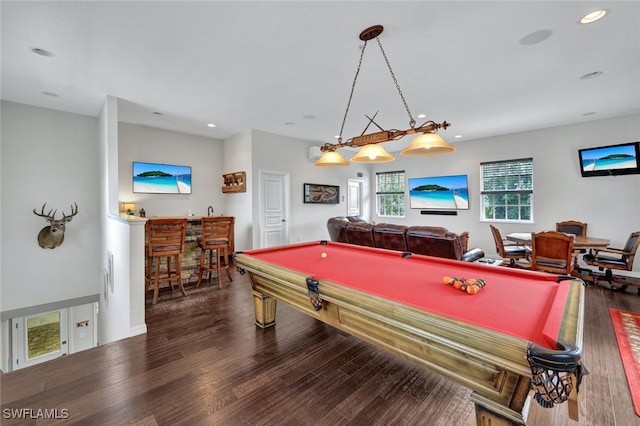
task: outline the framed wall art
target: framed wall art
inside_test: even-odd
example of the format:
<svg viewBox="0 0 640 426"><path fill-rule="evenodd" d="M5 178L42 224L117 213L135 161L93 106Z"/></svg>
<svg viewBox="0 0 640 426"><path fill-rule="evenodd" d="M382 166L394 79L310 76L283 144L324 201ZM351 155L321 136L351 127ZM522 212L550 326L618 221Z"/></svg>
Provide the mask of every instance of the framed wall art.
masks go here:
<svg viewBox="0 0 640 426"><path fill-rule="evenodd" d="M154 163L132 162L133 172L133 193L140 193L165 194L192 194L191 166L184 166Z"/></svg>
<svg viewBox="0 0 640 426"><path fill-rule="evenodd" d="M303 197L304 203L331 204L339 204L339 186L318 184L305 183L303 186Z"/></svg>

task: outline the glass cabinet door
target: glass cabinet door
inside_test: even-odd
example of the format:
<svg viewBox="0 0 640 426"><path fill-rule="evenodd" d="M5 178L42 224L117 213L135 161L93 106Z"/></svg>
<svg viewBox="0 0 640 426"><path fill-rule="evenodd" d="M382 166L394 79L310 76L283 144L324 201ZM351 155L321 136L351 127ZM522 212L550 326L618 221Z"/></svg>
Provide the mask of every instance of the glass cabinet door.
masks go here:
<svg viewBox="0 0 640 426"><path fill-rule="evenodd" d="M68 329L67 324L67 309L55 311L28 316L12 320L13 348L13 368L17 369L53 359L67 354Z"/></svg>

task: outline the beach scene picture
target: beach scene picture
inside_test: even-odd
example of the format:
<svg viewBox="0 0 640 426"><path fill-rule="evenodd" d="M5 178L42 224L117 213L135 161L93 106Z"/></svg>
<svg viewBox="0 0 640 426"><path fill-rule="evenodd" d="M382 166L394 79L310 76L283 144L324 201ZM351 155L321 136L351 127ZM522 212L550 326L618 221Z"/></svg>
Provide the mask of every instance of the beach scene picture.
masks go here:
<svg viewBox="0 0 640 426"><path fill-rule="evenodd" d="M635 149L634 145L620 145L618 146L604 147L581 151L582 161L582 167L584 171L591 171L634 168L638 166Z"/></svg>
<svg viewBox="0 0 640 426"><path fill-rule="evenodd" d="M452 176L439 176L433 177L411 178L408 181L409 185L410 207L418 209L469 209L469 200L467 175L454 175Z"/></svg>
<svg viewBox="0 0 640 426"><path fill-rule="evenodd" d="M191 194L191 167L187 166L172 165L152 163L133 162L133 193L179 194Z"/></svg>

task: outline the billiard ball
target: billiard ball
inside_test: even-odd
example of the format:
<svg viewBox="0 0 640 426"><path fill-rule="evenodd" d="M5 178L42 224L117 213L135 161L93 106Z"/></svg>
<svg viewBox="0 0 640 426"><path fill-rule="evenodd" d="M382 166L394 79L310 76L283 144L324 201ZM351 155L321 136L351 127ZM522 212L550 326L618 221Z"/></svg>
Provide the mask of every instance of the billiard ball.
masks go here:
<svg viewBox="0 0 640 426"><path fill-rule="evenodd" d="M326 252L322 252L321 255L322 258L326 258L327 257L327 253Z"/></svg>

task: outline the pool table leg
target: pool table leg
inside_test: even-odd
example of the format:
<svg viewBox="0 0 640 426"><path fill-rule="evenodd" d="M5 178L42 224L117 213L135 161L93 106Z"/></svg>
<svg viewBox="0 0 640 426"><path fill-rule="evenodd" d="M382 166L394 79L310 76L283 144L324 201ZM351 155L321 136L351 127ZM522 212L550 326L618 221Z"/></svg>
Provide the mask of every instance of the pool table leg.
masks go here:
<svg viewBox="0 0 640 426"><path fill-rule="evenodd" d="M500 415L494 412L489 410L485 407L476 403L475 405L476 417L476 425L481 426L519 426L524 425L526 423L516 422Z"/></svg>
<svg viewBox="0 0 640 426"><path fill-rule="evenodd" d="M277 299L265 295L255 290L252 291L253 296L255 316L255 324L262 328L266 328L275 325L275 320L277 303Z"/></svg>
<svg viewBox="0 0 640 426"><path fill-rule="evenodd" d="M519 401L516 407L509 408L480 395L476 392L472 392L471 399L474 402L476 415L476 426L519 426L526 425L526 420L531 400L525 392L523 400L519 398L520 393L515 393L513 402Z"/></svg>

